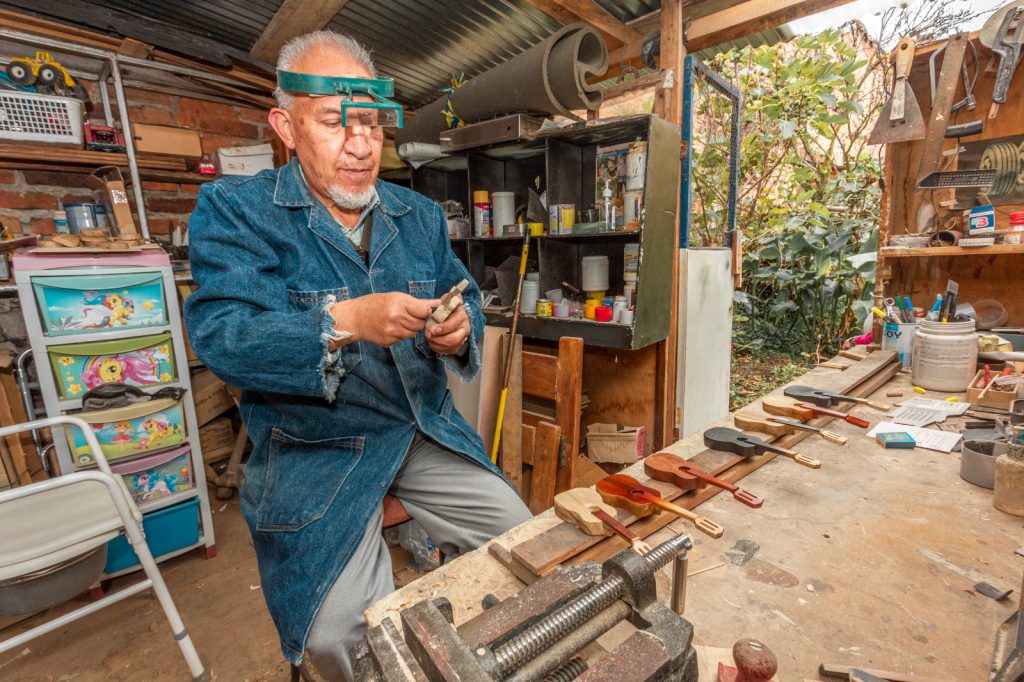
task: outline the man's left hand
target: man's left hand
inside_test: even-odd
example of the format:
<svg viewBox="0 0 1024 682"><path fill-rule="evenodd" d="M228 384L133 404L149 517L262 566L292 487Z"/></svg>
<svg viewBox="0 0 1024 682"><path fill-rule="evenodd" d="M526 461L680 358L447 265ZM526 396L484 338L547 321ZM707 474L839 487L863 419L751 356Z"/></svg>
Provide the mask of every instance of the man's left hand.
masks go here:
<svg viewBox="0 0 1024 682"><path fill-rule="evenodd" d="M430 329L424 332L429 345L437 354L448 355L456 354L468 338L471 331L469 319L464 306L459 298L459 304L444 322L436 325Z"/></svg>

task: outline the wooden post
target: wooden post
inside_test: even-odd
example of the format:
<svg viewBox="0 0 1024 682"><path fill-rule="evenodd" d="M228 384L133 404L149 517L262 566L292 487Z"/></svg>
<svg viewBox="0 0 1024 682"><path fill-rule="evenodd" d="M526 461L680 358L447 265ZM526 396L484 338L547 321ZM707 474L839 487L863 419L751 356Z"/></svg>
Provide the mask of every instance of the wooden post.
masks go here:
<svg viewBox="0 0 1024 682"><path fill-rule="evenodd" d="M674 253L671 283L670 324L668 339L657 344L656 381L656 405L654 447L660 449L676 440L676 407L675 403L678 330L678 300L679 254L676 248ZM660 68L666 75L666 85L657 90L655 104L655 114L676 125L682 126L682 96L683 62L687 50L683 42L683 0L663 0L661 14ZM678 192L677 195L674 245L678 243L680 222Z"/></svg>

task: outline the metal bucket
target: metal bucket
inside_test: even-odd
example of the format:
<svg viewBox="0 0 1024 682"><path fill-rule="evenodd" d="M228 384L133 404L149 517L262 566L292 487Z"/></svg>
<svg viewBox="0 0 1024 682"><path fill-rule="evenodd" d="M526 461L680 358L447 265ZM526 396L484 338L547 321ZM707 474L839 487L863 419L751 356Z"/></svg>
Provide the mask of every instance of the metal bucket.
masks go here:
<svg viewBox="0 0 1024 682"><path fill-rule="evenodd" d="M984 440L969 440L962 443L961 456L960 477L965 480L975 485L990 489L994 489L994 471L996 458L1008 451L1008 445L1003 442Z"/></svg>

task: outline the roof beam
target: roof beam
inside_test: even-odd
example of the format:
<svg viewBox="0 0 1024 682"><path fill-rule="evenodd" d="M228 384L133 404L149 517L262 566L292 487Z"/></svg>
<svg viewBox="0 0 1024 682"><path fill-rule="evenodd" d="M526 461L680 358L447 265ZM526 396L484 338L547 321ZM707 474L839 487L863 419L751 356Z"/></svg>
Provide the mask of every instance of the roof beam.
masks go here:
<svg viewBox="0 0 1024 682"><path fill-rule="evenodd" d="M642 35L619 20L602 7L592 0L525 0L531 5L563 24L568 24L583 21L590 25L600 32L607 42L613 42L614 46L635 43L638 52Z"/></svg>
<svg viewBox="0 0 1024 682"><path fill-rule="evenodd" d="M266 27L249 52L252 57L272 64L276 62L281 47L291 38L313 31L322 29L348 4L349 0L285 0Z"/></svg>
<svg viewBox="0 0 1024 682"><path fill-rule="evenodd" d="M800 18L828 10L848 3L853 0L748 0L736 3L725 0L708 0L683 7L683 21L690 20L686 46L688 52L695 52L770 29ZM631 42L612 50L609 57L610 70L603 78L616 75L624 63L638 67L643 66L640 60L641 42Z"/></svg>

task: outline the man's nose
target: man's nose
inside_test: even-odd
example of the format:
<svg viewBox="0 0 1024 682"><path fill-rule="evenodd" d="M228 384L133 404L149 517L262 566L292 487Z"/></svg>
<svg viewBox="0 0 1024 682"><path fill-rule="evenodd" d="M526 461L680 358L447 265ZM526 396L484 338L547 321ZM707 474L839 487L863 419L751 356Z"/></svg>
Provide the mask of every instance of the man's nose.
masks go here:
<svg viewBox="0 0 1024 682"><path fill-rule="evenodd" d="M369 128L361 126L355 126L348 131L347 138L345 142L344 149L347 153L360 159L368 158L373 152L366 135L361 133L369 132Z"/></svg>

